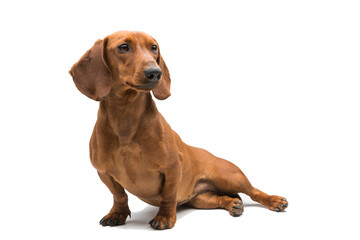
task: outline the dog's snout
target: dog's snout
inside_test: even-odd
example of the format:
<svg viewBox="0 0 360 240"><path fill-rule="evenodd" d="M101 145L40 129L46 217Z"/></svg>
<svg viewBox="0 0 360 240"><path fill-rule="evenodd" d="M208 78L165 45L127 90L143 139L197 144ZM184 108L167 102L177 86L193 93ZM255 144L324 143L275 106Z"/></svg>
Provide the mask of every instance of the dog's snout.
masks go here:
<svg viewBox="0 0 360 240"><path fill-rule="evenodd" d="M146 69L145 68L144 72L146 79L150 81L151 82L156 82L160 80L162 73L161 69L157 67L150 67Z"/></svg>

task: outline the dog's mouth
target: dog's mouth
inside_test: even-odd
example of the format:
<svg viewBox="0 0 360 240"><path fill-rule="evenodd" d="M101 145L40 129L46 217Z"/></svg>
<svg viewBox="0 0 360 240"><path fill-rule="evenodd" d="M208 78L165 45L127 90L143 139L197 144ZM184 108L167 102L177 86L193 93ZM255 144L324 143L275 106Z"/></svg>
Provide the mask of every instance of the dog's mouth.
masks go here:
<svg viewBox="0 0 360 240"><path fill-rule="evenodd" d="M157 86L158 82L151 83L147 83L139 85L135 85L128 82L126 82L126 84L134 88L141 90L150 90Z"/></svg>

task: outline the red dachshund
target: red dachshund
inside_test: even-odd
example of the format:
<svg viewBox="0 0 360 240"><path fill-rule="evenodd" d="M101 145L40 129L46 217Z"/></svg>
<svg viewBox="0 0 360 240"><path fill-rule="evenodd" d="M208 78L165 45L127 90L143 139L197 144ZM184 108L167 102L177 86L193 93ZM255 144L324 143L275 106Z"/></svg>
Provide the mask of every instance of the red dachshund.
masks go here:
<svg viewBox="0 0 360 240"><path fill-rule="evenodd" d="M94 46L83 55L78 62L74 64L70 71L77 88L89 98L100 101L97 119L90 142L90 158L93 165L97 170L100 178L113 194L114 202L112 209L99 223L104 226L123 225L130 214L127 195L125 189L147 203L159 207L157 215L149 222L154 229L165 229L172 228L176 221L176 209L180 204L202 209L224 208L233 216L239 216L243 211L243 205L238 193L244 193L273 211L283 211L288 205L287 200L283 197L269 195L253 187L240 169L230 162L214 156L205 150L186 145L172 129L157 109L150 93L152 91L156 98L162 100L170 96L170 75L167 67L160 53L159 46L155 39L145 33L137 32L120 31L95 42Z"/></svg>

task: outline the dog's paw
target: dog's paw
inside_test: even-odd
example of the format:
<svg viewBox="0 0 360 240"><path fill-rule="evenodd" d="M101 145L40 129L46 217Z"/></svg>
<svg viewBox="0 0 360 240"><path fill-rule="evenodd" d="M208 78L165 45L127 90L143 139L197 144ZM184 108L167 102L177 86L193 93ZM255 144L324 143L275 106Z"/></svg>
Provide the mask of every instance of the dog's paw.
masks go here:
<svg viewBox="0 0 360 240"><path fill-rule="evenodd" d="M176 221L175 217L171 217L156 215L149 223L152 228L159 230L170 229L174 227Z"/></svg>
<svg viewBox="0 0 360 240"><path fill-rule="evenodd" d="M241 199L234 199L228 208L229 212L231 216L237 217L241 215L243 213L244 209L243 203Z"/></svg>
<svg viewBox="0 0 360 240"><path fill-rule="evenodd" d="M268 208L273 211L280 212L285 210L288 206L288 200L287 202L286 198L277 196L271 196L269 200L269 204Z"/></svg>
<svg viewBox="0 0 360 240"><path fill-rule="evenodd" d="M110 213L103 217L100 221L100 225L105 226L113 226L124 225L128 215L129 217L130 215L130 211L129 213L125 213L113 212L114 213Z"/></svg>

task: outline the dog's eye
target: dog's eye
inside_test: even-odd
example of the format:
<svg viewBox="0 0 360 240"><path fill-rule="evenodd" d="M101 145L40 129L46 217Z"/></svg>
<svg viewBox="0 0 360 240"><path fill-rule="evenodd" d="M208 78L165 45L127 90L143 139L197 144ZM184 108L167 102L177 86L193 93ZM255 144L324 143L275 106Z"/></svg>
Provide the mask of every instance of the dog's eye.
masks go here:
<svg viewBox="0 0 360 240"><path fill-rule="evenodd" d="M153 53L157 53L158 51L158 47L155 45L153 45L151 46L151 50Z"/></svg>
<svg viewBox="0 0 360 240"><path fill-rule="evenodd" d="M123 44L118 47L118 48L121 53L125 53L129 51L129 46L127 44Z"/></svg>

